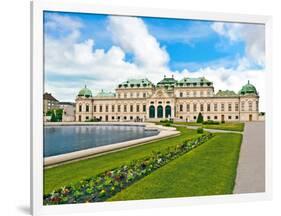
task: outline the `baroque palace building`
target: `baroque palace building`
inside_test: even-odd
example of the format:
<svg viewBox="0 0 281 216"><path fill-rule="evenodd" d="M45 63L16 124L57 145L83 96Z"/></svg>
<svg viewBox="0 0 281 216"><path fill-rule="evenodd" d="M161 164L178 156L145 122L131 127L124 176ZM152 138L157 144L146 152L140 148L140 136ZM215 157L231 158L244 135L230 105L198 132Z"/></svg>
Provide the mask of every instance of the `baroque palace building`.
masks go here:
<svg viewBox="0 0 281 216"><path fill-rule="evenodd" d="M173 119L177 121L188 121L186 122L196 121L199 113L202 113L204 120L225 121L250 121L259 120L259 95L254 85L249 82L241 88L238 93L229 90L214 92L214 88L213 83L204 77L196 78L185 78L179 81L175 80L174 77L169 77L164 76L164 79L157 83L156 85L147 79L130 79L118 85L116 89L115 93L103 91L99 92L96 96L93 96L91 90L86 87L80 90L76 98L76 112L75 121L86 121L94 119L98 119L102 121L158 121L162 119Z"/></svg>

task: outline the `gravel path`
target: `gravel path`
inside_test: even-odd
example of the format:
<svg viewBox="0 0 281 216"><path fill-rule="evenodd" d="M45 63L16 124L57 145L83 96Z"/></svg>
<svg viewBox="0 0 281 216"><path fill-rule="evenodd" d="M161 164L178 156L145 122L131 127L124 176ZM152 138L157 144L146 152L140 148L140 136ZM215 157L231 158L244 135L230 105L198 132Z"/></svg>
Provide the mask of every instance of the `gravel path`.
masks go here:
<svg viewBox="0 0 281 216"><path fill-rule="evenodd" d="M236 180L234 190L234 194L244 193L265 192L265 123L263 122L245 122L244 134L242 143L240 151L240 155L238 164Z"/></svg>

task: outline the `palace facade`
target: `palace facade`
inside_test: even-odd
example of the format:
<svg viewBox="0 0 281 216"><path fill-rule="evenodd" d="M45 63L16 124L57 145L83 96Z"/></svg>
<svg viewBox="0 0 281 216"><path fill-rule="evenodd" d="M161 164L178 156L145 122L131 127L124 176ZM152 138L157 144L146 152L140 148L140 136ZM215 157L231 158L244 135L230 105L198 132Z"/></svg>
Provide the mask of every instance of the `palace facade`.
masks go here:
<svg viewBox="0 0 281 216"><path fill-rule="evenodd" d="M194 78L185 78L178 81L171 77L166 77L155 85L147 79L131 79L119 84L114 92L101 91L97 95L93 96L91 90L86 87L80 90L76 98L76 112L75 121L87 121L93 119L98 119L102 121L158 121L162 119L173 119L177 121L188 121L186 122L196 121L200 111L205 120L224 121L252 121L259 120L259 95L254 85L249 82L243 86L238 93L229 90L214 92L214 88L213 83L204 77Z"/></svg>

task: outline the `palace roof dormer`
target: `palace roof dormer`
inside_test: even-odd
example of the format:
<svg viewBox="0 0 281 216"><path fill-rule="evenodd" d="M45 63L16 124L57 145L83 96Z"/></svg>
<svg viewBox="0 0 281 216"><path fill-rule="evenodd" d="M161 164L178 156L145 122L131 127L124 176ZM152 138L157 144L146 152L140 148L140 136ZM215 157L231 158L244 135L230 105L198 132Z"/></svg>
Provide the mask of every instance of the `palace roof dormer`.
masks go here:
<svg viewBox="0 0 281 216"><path fill-rule="evenodd" d="M209 87L213 86L213 83L208 80L204 77L194 78L188 78L186 77L184 78L177 83L177 87L178 86L182 87L180 86L195 87Z"/></svg>
<svg viewBox="0 0 281 216"><path fill-rule="evenodd" d="M160 82L157 83L157 87L175 87L178 81L174 79L174 78L173 76L169 78L169 77L164 76L164 80L163 78Z"/></svg>
<svg viewBox="0 0 281 216"><path fill-rule="evenodd" d="M219 90L216 94L216 96L221 97L234 97L238 96L234 91L228 90Z"/></svg>
<svg viewBox="0 0 281 216"><path fill-rule="evenodd" d="M99 91L95 97L107 98L110 97L115 97L115 93L111 92L105 91L102 89L100 92Z"/></svg>
<svg viewBox="0 0 281 216"><path fill-rule="evenodd" d="M142 78L144 79L129 79L126 81L125 81L118 85L118 88L147 88L154 87L154 85L151 81L146 78Z"/></svg>

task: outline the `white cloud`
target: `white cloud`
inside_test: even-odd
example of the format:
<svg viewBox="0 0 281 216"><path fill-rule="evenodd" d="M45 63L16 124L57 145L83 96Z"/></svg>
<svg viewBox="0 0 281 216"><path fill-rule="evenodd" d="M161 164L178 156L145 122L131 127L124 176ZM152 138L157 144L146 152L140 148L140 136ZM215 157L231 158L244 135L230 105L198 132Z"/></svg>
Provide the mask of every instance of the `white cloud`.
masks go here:
<svg viewBox="0 0 281 216"><path fill-rule="evenodd" d="M137 65L141 67L152 68L163 67L167 64L169 60L169 56L163 47L160 47L160 45L154 37L149 33L147 28L143 21L139 18L132 17L111 16L109 19L109 24L108 29L112 32L113 40L123 49L127 52L133 53L135 58L134 60Z"/></svg>
<svg viewBox="0 0 281 216"><path fill-rule="evenodd" d="M212 25L213 30L219 34L228 38L233 42L240 41L244 41L246 46L246 49L247 61L252 62L261 66L264 66L265 62L265 29L264 25L253 24L249 24L243 23L244 24L236 23L230 23L214 22Z"/></svg>
<svg viewBox="0 0 281 216"><path fill-rule="evenodd" d="M179 71L171 71L167 66L169 59L169 55L165 50L149 32L142 20L138 18L112 17L109 18L108 27L114 38L116 44L111 47L107 50L101 49L97 49L93 38L82 41L80 39L80 28L84 27L76 19L73 24L70 18L60 20L57 14L55 19L50 19L57 28L61 25L69 32L65 37L53 38L45 34L45 70L48 75L64 77L64 83L54 79L46 81L45 90L52 93L60 100L64 100L73 101L80 88L86 84L94 93L102 89L114 91L117 84L129 78L141 78L146 77L155 83L161 80L164 75L170 76L173 74L176 79L180 79L184 77L195 77L204 76L211 81L214 82L215 90L224 89L230 89L238 92L241 88L248 80L255 85L260 93L261 99L261 109L264 110L265 92L264 82L265 78L265 72L260 70L244 70L247 68L247 59L241 59L238 69L214 68L204 67L195 72L191 72L187 70ZM232 35L231 30L226 33L224 28L219 25L215 27L217 32L221 34L228 34L231 40L236 40L236 35ZM125 60L126 52L131 52L134 57L133 63ZM64 21L68 25L63 25Z"/></svg>

